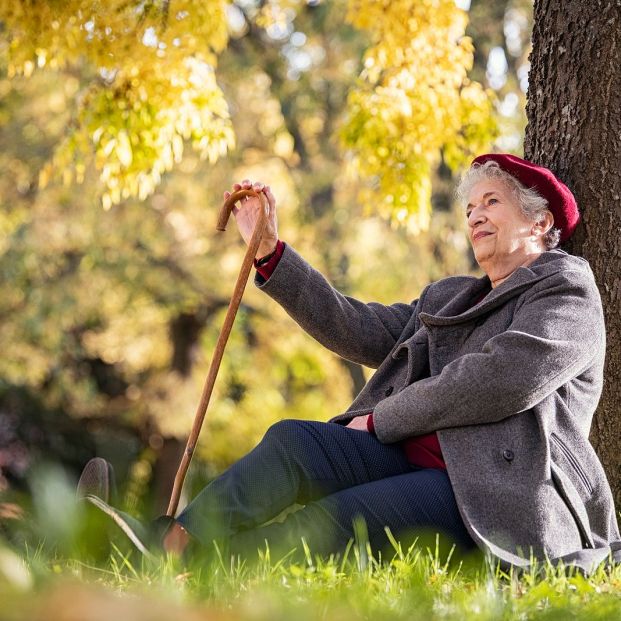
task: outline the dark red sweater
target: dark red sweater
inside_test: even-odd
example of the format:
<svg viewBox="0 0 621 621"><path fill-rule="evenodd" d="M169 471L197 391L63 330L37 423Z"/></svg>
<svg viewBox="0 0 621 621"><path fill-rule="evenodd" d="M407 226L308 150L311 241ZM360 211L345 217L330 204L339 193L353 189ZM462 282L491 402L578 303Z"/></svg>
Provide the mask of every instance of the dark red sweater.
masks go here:
<svg viewBox="0 0 621 621"><path fill-rule="evenodd" d="M446 469L437 435L434 431L433 433L410 437L400 442L411 464L424 468ZM279 261L283 253L285 245L281 240L278 240L275 253L268 262L259 267L255 259L255 266L263 278L268 279L271 275ZM374 434L373 413L370 411L367 420L367 428L369 432ZM478 303L486 294L484 294L474 303Z"/></svg>

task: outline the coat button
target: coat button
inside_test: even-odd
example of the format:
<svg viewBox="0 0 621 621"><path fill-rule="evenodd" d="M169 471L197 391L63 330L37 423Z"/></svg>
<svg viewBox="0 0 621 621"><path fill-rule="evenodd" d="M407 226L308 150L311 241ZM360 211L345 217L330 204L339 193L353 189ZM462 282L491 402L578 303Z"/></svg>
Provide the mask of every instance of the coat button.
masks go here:
<svg viewBox="0 0 621 621"><path fill-rule="evenodd" d="M504 449L502 453L503 458L508 461L512 461L514 458L514 452L508 449Z"/></svg>
<svg viewBox="0 0 621 621"><path fill-rule="evenodd" d="M385 396L387 397L391 395L394 389L394 388L392 385L385 390Z"/></svg>

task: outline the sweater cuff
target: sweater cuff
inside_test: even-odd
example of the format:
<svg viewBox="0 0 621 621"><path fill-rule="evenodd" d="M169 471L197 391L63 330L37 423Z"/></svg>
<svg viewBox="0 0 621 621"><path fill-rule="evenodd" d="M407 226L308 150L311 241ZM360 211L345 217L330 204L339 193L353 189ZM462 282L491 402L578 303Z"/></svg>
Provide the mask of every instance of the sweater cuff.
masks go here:
<svg viewBox="0 0 621 621"><path fill-rule="evenodd" d="M375 430L373 418L373 413L369 413L366 423L367 425L367 431L372 434L375 435Z"/></svg>
<svg viewBox="0 0 621 621"><path fill-rule="evenodd" d="M271 275L276 267L282 256L284 249L285 245L283 241L279 240L278 239L274 255L270 258L268 262L260 266L257 266L257 259L254 260L254 265L260 275L267 281Z"/></svg>

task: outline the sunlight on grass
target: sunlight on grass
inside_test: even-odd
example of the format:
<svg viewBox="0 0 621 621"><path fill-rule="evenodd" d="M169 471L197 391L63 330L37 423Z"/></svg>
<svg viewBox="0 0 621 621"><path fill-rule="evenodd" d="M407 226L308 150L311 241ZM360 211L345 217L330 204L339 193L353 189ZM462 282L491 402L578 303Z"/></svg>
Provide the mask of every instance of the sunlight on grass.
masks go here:
<svg viewBox="0 0 621 621"><path fill-rule="evenodd" d="M343 556L315 557L303 542L305 562L293 562L289 556L274 559L266 547L254 562L224 557L216 547L183 562L169 556L150 561L120 545L113 544L104 562L93 563L84 559L63 557L43 547L15 550L3 543L0 547L0 619L20 621L80 621L119 620L200 619L309 620L389 619L410 621L440 619L621 619L621 567L599 571L588 578L548 566L519 576L506 574L484 562L456 558L452 551L443 556L437 540L435 548L415 543L405 551L393 537L394 556L380 560L363 541L352 542Z"/></svg>
<svg viewBox="0 0 621 621"><path fill-rule="evenodd" d="M541 564L522 574L504 572L482 555L466 556L440 538L420 536L407 548L387 530L391 550L380 552L371 550L363 522L355 524L356 537L342 554L323 558L316 556L302 539L299 549L277 558L266 545L252 560L228 556L214 544L211 548L195 550L184 559L167 556L144 557L132 548L113 524L98 520L99 512L91 513L73 496L72 483L54 468L44 468L32 483L45 491L34 504L4 514L12 517L0 523L0 621L122 621L129 620L212 619L274 621L293 619L297 621L379 619L418 621L476 619L621 619L621 565L605 571L603 567L588 578L571 569Z"/></svg>
<svg viewBox="0 0 621 621"><path fill-rule="evenodd" d="M621 565L605 571L603 567L587 578L575 571L542 564L520 574L504 572L480 554L465 556L440 538L421 535L407 548L387 530L391 550L380 552L371 550L363 522L355 524L356 537L341 555L319 558L302 539L299 549L279 558L266 546L251 560L228 556L215 545L194 551L183 559L166 556L142 557L124 538L117 527L75 499L72 484L55 468L42 468L31 484L42 491L34 503L5 510L0 525L0 621L122 621L129 620L212 619L274 621L293 619L297 621L379 619L418 621L476 619L621 619Z"/></svg>

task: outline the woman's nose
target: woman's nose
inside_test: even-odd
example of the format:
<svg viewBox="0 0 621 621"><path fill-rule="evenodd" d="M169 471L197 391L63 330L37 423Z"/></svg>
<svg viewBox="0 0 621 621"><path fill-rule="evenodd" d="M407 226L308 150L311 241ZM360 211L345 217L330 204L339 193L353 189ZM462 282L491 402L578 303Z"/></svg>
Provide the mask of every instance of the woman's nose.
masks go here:
<svg viewBox="0 0 621 621"><path fill-rule="evenodd" d="M485 222L485 217L481 210L477 210L475 207L470 213L468 217L468 222L469 226L474 227L478 224Z"/></svg>

